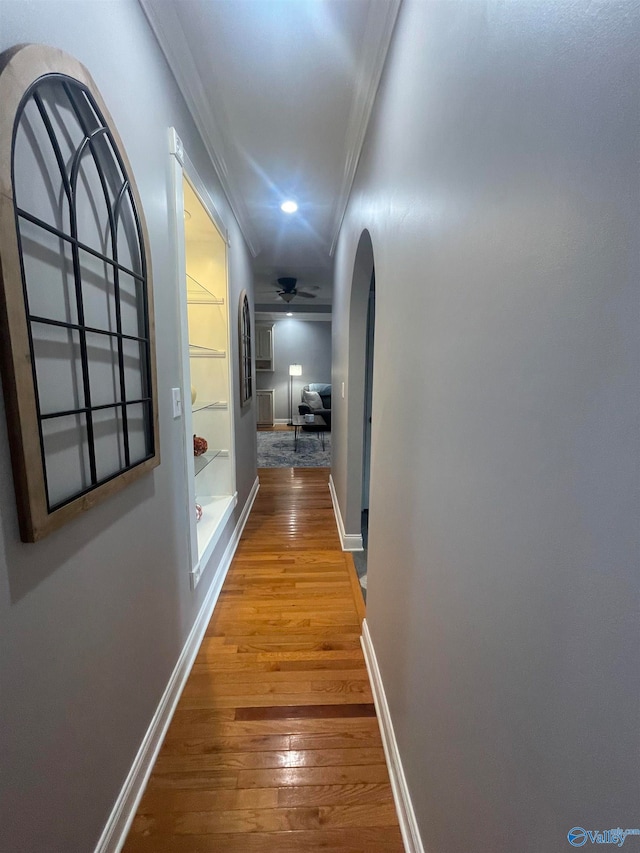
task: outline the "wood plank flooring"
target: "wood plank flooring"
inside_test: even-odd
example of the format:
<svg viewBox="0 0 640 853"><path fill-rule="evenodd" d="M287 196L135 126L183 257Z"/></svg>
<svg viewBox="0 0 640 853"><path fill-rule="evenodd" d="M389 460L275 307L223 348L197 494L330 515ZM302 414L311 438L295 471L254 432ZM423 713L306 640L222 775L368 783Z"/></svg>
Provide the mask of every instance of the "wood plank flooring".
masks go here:
<svg viewBox="0 0 640 853"><path fill-rule="evenodd" d="M359 639L364 606L351 557L340 549L329 493L327 469L260 469L261 488L124 848L125 853L265 853L272 850L281 853L400 853L403 849L370 688Z"/></svg>

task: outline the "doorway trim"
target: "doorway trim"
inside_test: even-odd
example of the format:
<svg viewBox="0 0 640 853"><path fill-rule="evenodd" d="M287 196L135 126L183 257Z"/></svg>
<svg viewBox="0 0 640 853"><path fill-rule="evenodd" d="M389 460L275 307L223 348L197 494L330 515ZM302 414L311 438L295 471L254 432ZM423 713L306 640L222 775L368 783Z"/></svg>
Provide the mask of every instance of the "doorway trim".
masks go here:
<svg viewBox="0 0 640 853"><path fill-rule="evenodd" d="M187 258L183 216L184 206L184 180L188 183L226 247L229 245L229 236L225 224L194 165L185 152L183 144L174 128L169 128L169 151L171 155L171 165L173 201L169 206L176 243L176 306L180 320L180 343L182 367L181 385L182 417L184 423L185 495L185 513L191 589L195 589L208 566L217 544L232 515L237 502L235 475L235 430L234 426L235 394L230 354L232 337L230 314L227 310L226 327L227 346L224 354L228 387L228 399L209 408L226 410L229 421L229 446L218 453L218 458L228 465L228 484L216 509L216 523L203 542L199 540L194 511L196 496L193 468L194 460L190 380L190 357L186 270ZM228 304L228 258L225 262L225 286L224 301Z"/></svg>
<svg viewBox="0 0 640 853"><path fill-rule="evenodd" d="M346 460L344 506L340 507L333 476L329 485L343 550L362 550L361 517L363 465L365 394L365 373L368 305L372 275L374 270L374 253L369 229L364 229L359 238L355 255L349 299L347 368L348 391L344 401L346 413Z"/></svg>

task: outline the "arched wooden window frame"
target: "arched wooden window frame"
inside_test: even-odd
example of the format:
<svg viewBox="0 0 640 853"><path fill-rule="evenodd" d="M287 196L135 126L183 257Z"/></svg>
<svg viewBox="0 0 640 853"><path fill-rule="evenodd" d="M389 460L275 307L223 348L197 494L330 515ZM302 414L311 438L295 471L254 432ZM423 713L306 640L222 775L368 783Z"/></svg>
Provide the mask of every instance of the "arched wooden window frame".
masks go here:
<svg viewBox="0 0 640 853"><path fill-rule="evenodd" d="M239 306L239 347L240 363L239 367L240 377L240 401L242 406L247 405L253 396L252 339L252 331L250 309L247 293L244 289L240 295Z"/></svg>
<svg viewBox="0 0 640 853"><path fill-rule="evenodd" d="M0 55L0 268L0 360L21 540L34 543L156 467L160 463L153 302L148 236L142 206L130 165L116 127L88 71L81 63L61 51L40 45L18 45ZM131 269L118 264L117 245L123 205L110 203L104 182L105 233L111 228L111 259L94 252L104 270L104 293L109 292L105 322L96 329L85 323L82 307L84 280L78 254L83 248L73 230L75 195L59 149L51 140L51 149L42 158L54 156L59 169L60 189L69 199L69 232L49 229L61 246L59 264L63 279L71 278L77 299L75 322L55 320L52 315L36 319L29 312L30 286L22 251L20 224L29 214L18 207L19 187L14 186L14 153L19 120L30 96L42 82L70 86L70 91L83 93L83 104L96 121L113 166L124 180L120 192L129 207L129 230L135 220L139 266L137 270L132 251ZM69 344L70 360L79 404L71 411L42 413L32 329L38 323L46 328L61 327L64 333L82 345ZM88 443L74 447L84 471L81 488L53 499L48 490L43 422L64 417L76 418L75 434L86 433ZM92 408L86 338L89 333L116 354L112 372L119 373L120 385L110 403ZM109 410L109 437L115 436L115 457L125 464L114 465L111 458L98 473L95 459L96 449L90 427L94 415ZM132 274L137 332L125 335L121 321L122 296L118 291L118 266L123 277ZM140 381L139 392L132 395L125 386L124 345L138 354L132 359ZM103 182L99 159L89 138L94 132L85 131L85 145ZM134 407L138 432L127 431L127 411L134 421ZM47 229L47 224L32 216L32 227ZM73 274L69 274L70 263L65 253L73 256ZM129 438L138 444L130 451ZM64 435L69 442L73 429ZM78 367L78 349L83 363Z"/></svg>

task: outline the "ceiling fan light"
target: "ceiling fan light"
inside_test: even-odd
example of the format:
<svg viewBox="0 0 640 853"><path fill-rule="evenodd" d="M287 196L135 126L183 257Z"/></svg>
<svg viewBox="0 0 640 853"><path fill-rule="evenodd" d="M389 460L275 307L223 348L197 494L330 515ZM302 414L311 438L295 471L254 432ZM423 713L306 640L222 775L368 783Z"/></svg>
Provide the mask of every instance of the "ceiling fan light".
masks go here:
<svg viewBox="0 0 640 853"><path fill-rule="evenodd" d="M296 288L297 278L293 277L281 277L277 279L278 284L285 290L292 290Z"/></svg>
<svg viewBox="0 0 640 853"><path fill-rule="evenodd" d="M296 202L292 200L285 200L281 205L281 210L286 213L290 214L294 213L298 210L298 206Z"/></svg>
<svg viewBox="0 0 640 853"><path fill-rule="evenodd" d="M291 302L294 298L295 297L295 293L289 292L282 292L279 294L283 300L287 303Z"/></svg>

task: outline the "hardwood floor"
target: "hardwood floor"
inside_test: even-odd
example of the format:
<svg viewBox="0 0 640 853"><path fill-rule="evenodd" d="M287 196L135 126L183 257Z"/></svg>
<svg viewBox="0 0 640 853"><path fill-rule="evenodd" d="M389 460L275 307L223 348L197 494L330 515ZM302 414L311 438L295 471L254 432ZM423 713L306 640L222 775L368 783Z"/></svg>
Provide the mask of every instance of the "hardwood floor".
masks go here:
<svg viewBox="0 0 640 853"><path fill-rule="evenodd" d="M124 848L125 853L197 853L213 851L224 853L315 853L400 853L403 849L369 683L359 640L364 605L350 555L341 552L330 499L327 469L260 469L260 491Z"/></svg>

